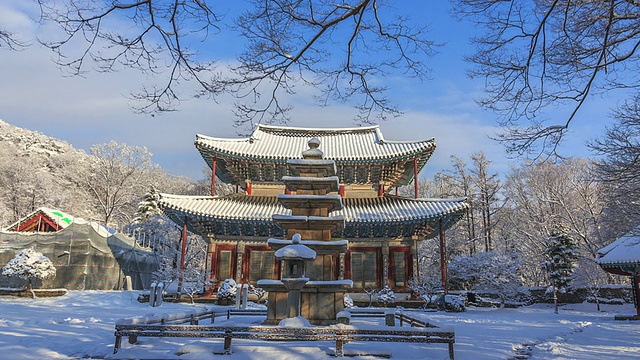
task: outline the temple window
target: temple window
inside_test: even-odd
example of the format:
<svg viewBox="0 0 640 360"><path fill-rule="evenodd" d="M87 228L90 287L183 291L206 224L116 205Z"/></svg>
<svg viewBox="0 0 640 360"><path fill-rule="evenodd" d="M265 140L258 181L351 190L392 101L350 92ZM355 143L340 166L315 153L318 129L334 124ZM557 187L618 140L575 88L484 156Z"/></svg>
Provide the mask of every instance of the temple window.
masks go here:
<svg viewBox="0 0 640 360"><path fill-rule="evenodd" d="M350 254L351 278L355 289L377 288L378 286L376 279L378 271L378 253L375 251L367 251L360 252L352 251Z"/></svg>
<svg viewBox="0 0 640 360"><path fill-rule="evenodd" d="M390 274L389 278L390 284L393 288L407 288L407 251L390 251Z"/></svg>
<svg viewBox="0 0 640 360"><path fill-rule="evenodd" d="M261 279L274 279L274 264L275 260L274 251L251 250L249 254L250 261L250 275L249 282L255 285L256 282Z"/></svg>
<svg viewBox="0 0 640 360"><path fill-rule="evenodd" d="M233 252L229 250L223 250L218 252L218 272L216 277L219 281L223 281L226 279L233 278Z"/></svg>

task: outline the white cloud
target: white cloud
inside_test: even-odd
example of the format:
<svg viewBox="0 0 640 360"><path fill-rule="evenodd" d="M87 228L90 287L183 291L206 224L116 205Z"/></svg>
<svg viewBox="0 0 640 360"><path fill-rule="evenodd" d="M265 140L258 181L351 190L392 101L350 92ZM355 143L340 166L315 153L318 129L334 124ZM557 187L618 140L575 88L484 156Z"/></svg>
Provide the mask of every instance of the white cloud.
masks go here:
<svg viewBox="0 0 640 360"><path fill-rule="evenodd" d="M53 53L35 44L26 50L17 52L0 51L0 118L14 125L41 132L67 141L76 147L88 150L91 145L112 140L133 145L145 146L154 153L154 160L173 173L199 177L204 163L193 145L196 132L218 137L235 137L239 129L233 128L232 97L221 97L217 102L205 99L195 99L183 102L178 111L153 117L135 114L129 109L130 102L125 95L138 89L149 80L162 81L133 70L126 70L105 74L90 72L84 77L65 77L51 60ZM512 161L507 158L501 146L487 137L496 131L492 114L480 110L473 100L482 90L482 85L462 78L459 74L465 70L459 66L451 66L445 53L439 63L433 64L434 80L419 84L410 79L387 79L397 89L393 95L406 112L402 117L382 122L381 129L388 140L415 140L435 137L438 148L421 176L427 176L450 167L450 156L455 155L465 159L471 153L483 151L492 162L494 171L505 171ZM313 106L312 92L299 86L290 125L304 127L352 127L355 109L342 103L326 107ZM36 27L26 14L34 9L19 8L16 1L0 0L0 23L30 34ZM590 131L588 126L590 113L582 113L581 122L574 124L575 137L583 140ZM577 142L566 144L578 154L586 154ZM596 123L602 124L602 116L596 115ZM224 69L225 64L220 64L219 69Z"/></svg>

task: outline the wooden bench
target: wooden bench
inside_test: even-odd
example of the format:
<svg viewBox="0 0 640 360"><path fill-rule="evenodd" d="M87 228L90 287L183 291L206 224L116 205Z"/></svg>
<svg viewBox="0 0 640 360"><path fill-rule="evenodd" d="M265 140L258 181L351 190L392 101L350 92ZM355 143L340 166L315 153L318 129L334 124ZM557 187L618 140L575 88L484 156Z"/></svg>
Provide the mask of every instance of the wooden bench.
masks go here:
<svg viewBox="0 0 640 360"><path fill-rule="evenodd" d="M231 354L231 342L233 338L240 339L284 340L289 341L335 341L335 357L344 357L344 344L353 341L430 343L444 343L448 344L449 359L454 359L454 352L455 334L452 327L441 327L414 319L406 315L396 314L396 319L413 324L411 328L403 327L393 328L381 326L377 327L368 327L364 329L351 325L318 326L305 328L294 328L274 326L208 326L198 325L191 320L200 318L197 313L189 316L174 316L160 323L155 319L130 319L118 322L115 327L115 335L114 354L119 351L123 337L128 337L129 343L134 344L140 337L224 338L224 354ZM216 315L255 315L260 311L240 312L230 311L213 313L209 312L199 314L205 318L207 313L213 324ZM175 325L179 321L188 322L193 325Z"/></svg>

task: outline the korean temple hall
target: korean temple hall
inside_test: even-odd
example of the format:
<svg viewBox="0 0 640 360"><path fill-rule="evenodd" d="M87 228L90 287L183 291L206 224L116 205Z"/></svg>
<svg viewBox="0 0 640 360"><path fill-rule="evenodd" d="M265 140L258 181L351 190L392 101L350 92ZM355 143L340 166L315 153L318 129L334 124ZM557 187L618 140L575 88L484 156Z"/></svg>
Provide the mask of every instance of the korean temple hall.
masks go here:
<svg viewBox="0 0 640 360"><path fill-rule="evenodd" d="M327 241L348 240L348 249L332 256L319 256L307 266L307 276L312 280L352 279L354 292L370 287L377 288L388 285L396 292L407 292L408 281L418 270L418 246L425 238L444 237L444 232L460 219L468 207L464 199L417 199L418 188L416 183L414 198L397 196L397 188L410 184L426 164L436 147L434 139L415 141L391 141L384 138L378 126L334 129L301 128L259 125L249 138L218 138L196 135L195 146L212 171L211 196L188 196L161 194L160 207L176 224L203 237L208 244L207 266L211 277L220 280L232 278L239 283L257 284L260 279L281 279L282 268L267 240L273 238L287 240L293 236L279 217L295 215L277 199L279 194L296 195L295 187L286 186L282 179L296 175L288 164L291 159L303 159L302 153L308 149L311 139L318 140L325 159L334 161L338 186L327 190L327 195L339 195L343 206L332 210L330 217L344 220L327 230L323 237ZM214 192L216 180L236 186L237 193L217 196ZM329 215L309 213L309 229L313 229L312 217Z"/></svg>

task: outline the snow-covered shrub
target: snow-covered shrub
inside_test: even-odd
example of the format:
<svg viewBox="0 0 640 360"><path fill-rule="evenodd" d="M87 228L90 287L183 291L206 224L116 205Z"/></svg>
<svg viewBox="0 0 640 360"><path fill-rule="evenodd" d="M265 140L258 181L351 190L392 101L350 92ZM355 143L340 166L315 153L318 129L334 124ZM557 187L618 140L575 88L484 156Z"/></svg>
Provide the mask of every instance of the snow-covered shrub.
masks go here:
<svg viewBox="0 0 640 360"><path fill-rule="evenodd" d="M344 307L346 308L350 308L354 307L354 302L352 298L347 294L345 294L344 297Z"/></svg>
<svg viewBox="0 0 640 360"><path fill-rule="evenodd" d="M424 309L431 308L435 308L436 306L435 302L437 298L436 294L443 289L442 287L440 279L424 276L417 277L413 276L415 277L410 278L408 284L409 289L417 293L419 297L425 301L423 307Z"/></svg>
<svg viewBox="0 0 640 360"><path fill-rule="evenodd" d="M464 298L462 296L454 295L441 295L437 301L439 309L449 312L466 312L466 307L464 302Z"/></svg>
<svg viewBox="0 0 640 360"><path fill-rule="evenodd" d="M237 290L235 280L231 279L225 279L218 289L217 296L219 300L224 300L235 301L236 294Z"/></svg>
<svg viewBox="0 0 640 360"><path fill-rule="evenodd" d="M263 288L256 287L250 284L249 285L248 293L251 294L255 295L257 297L257 301L258 303L262 301L263 297L265 297L266 294L267 296L267 292L262 289Z"/></svg>
<svg viewBox="0 0 640 360"><path fill-rule="evenodd" d="M516 253L508 254L502 254L494 252L482 252L469 256L462 255L454 257L449 265L450 284L461 289L473 291L495 293L500 299L502 304L516 297L522 284L522 278L519 274L520 257Z"/></svg>
<svg viewBox="0 0 640 360"><path fill-rule="evenodd" d="M56 269L50 259L43 255L42 253L35 251L34 247L30 247L19 251L2 269L2 275L11 277L15 277L28 280L28 290L32 292L32 296L35 297L35 293L33 293L32 288L33 280L43 280L55 277L56 273Z"/></svg>
<svg viewBox="0 0 640 360"><path fill-rule="evenodd" d="M396 298L395 294L394 293L387 284L377 293L377 301L384 303L386 305L395 302Z"/></svg>

